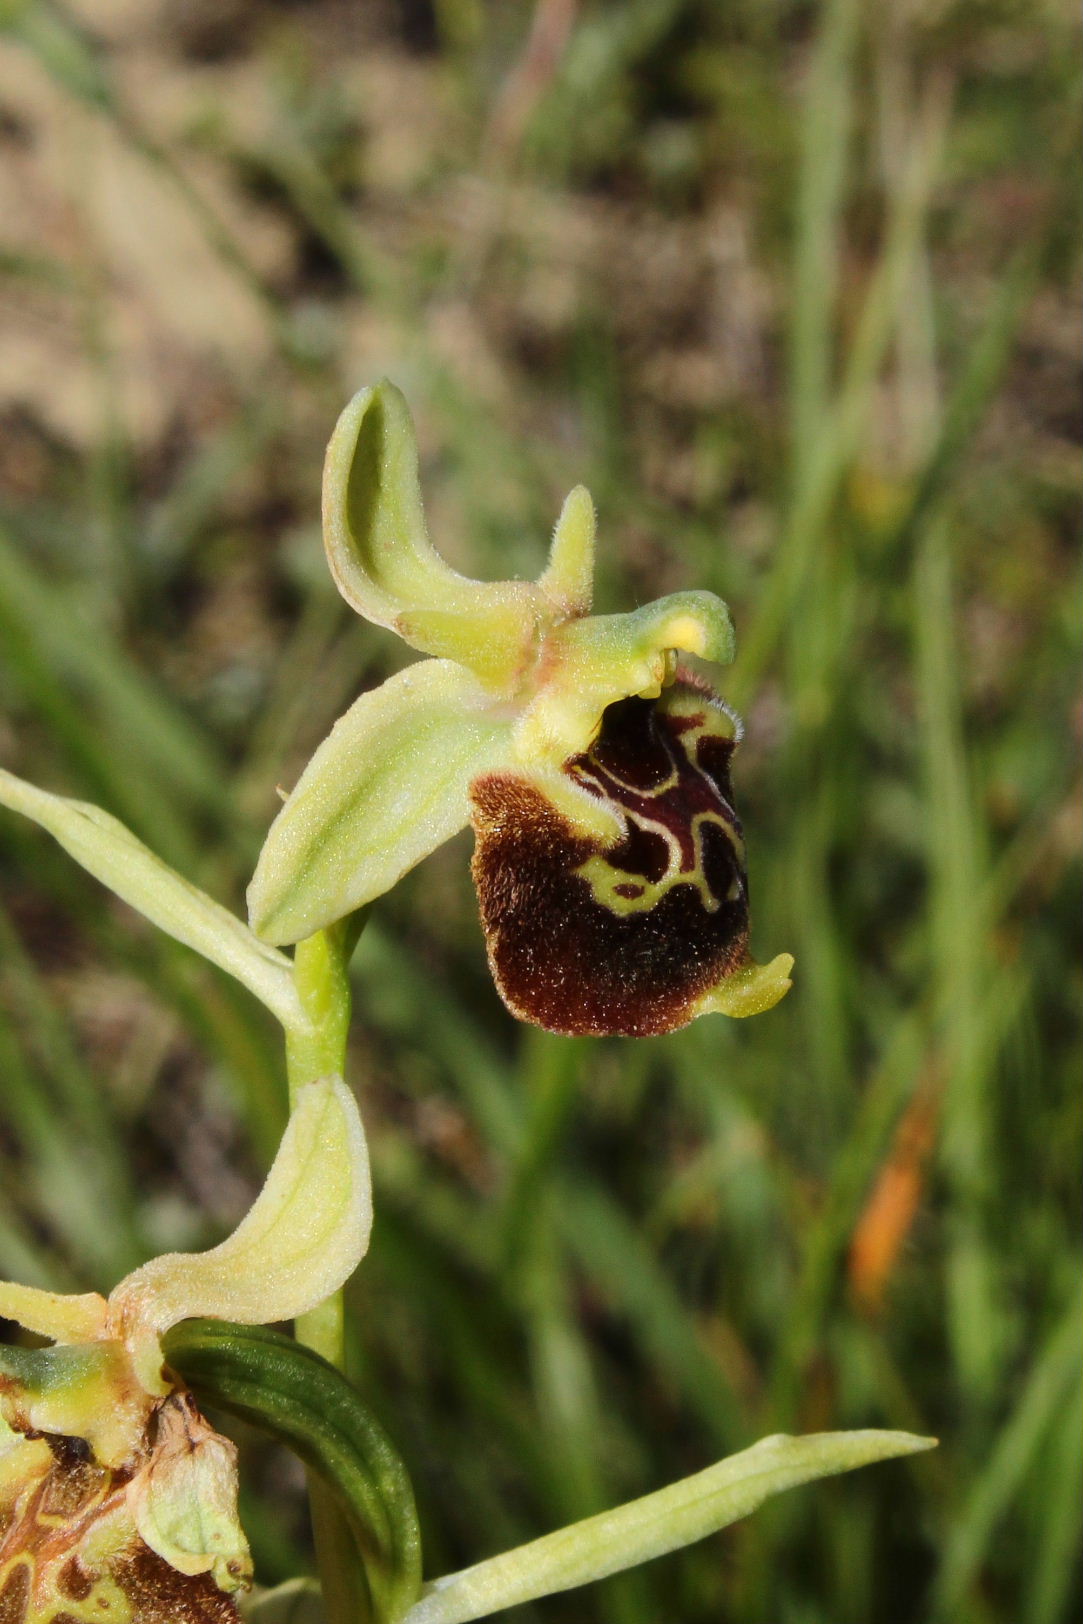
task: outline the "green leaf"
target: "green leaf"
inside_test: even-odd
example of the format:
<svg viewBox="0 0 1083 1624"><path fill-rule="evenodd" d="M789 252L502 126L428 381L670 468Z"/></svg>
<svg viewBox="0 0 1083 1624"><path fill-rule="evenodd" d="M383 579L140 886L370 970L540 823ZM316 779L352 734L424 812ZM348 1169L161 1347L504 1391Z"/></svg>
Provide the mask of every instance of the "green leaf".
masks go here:
<svg viewBox="0 0 1083 1624"><path fill-rule="evenodd" d="M290 960L260 940L243 922L169 867L118 820L97 806L49 793L0 768L0 803L26 816L48 831L81 866L171 937L193 949L241 982L276 1015L288 1030L306 1024L293 983Z"/></svg>
<svg viewBox="0 0 1083 1624"><path fill-rule="evenodd" d="M162 1343L168 1360L200 1398L258 1427L292 1448L333 1490L353 1529L378 1619L389 1624L405 1615L420 1591L421 1543L411 1484L394 1446L344 1377L316 1353L279 1333L209 1321L188 1321L172 1329Z"/></svg>
<svg viewBox="0 0 1083 1624"><path fill-rule="evenodd" d="M488 696L469 672L453 662L432 660L413 665L357 700L318 749L270 830L248 893L251 924L263 939L280 944L299 940L340 919L389 889L404 873L469 822L468 783L477 775L506 761L509 724L490 713Z"/></svg>
<svg viewBox="0 0 1083 1624"><path fill-rule="evenodd" d="M757 1509L769 1496L800 1484L877 1461L934 1447L935 1441L900 1432L870 1430L768 1438L700 1473L609 1512L594 1516L432 1583L407 1616L406 1624L458 1624L602 1578L703 1538Z"/></svg>

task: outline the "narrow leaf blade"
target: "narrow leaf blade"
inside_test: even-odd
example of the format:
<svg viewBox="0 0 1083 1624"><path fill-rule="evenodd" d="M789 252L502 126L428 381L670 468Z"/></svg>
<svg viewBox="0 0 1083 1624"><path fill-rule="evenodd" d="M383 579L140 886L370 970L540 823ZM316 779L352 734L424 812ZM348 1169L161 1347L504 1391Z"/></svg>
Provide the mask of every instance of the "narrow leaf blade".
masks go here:
<svg viewBox="0 0 1083 1624"><path fill-rule="evenodd" d="M302 1025L304 1019L293 984L290 960L260 940L239 919L167 865L118 820L97 806L49 793L0 768L0 804L25 815L49 832L80 865L164 932L189 947L240 981L288 1027Z"/></svg>
<svg viewBox="0 0 1083 1624"><path fill-rule="evenodd" d="M901 1432L869 1430L801 1436L774 1435L698 1474L618 1508L574 1524L470 1568L435 1581L409 1613L404 1624L458 1624L608 1576L707 1536L756 1510L768 1497L800 1484L882 1460L931 1448L936 1441Z"/></svg>

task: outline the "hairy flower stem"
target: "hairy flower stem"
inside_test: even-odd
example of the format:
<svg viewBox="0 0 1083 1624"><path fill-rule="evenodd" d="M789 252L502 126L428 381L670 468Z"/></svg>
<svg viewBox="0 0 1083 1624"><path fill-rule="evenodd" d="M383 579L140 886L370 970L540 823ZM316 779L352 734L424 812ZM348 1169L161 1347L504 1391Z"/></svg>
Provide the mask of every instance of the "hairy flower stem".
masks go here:
<svg viewBox="0 0 1083 1624"><path fill-rule="evenodd" d="M291 1110L300 1089L307 1083L326 1075L344 1075L351 1002L347 962L357 935L348 928L351 921L343 921L298 943L293 964L295 983L308 1025L287 1035L287 1068ZM338 1291L296 1322L297 1338L341 1369L344 1353L342 1294Z"/></svg>
<svg viewBox="0 0 1083 1624"><path fill-rule="evenodd" d="M308 1082L327 1075L344 1075L351 1004L348 964L365 919L360 912L298 943L294 958L294 980L308 1023L305 1028L287 1033L287 1071L291 1110L299 1090ZM373 1617L371 1599L350 1528L328 1490L309 1473L309 1494L314 1540L327 1624L367 1624ZM343 1293L338 1291L295 1321L297 1340L316 1351L341 1370L345 1361Z"/></svg>

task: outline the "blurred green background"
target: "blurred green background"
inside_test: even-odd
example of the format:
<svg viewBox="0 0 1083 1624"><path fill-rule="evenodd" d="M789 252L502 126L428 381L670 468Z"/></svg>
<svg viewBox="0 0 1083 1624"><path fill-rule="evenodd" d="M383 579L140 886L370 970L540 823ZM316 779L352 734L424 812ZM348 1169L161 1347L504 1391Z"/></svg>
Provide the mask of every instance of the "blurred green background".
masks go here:
<svg viewBox="0 0 1083 1624"><path fill-rule="evenodd" d="M938 1452L802 1491L682 1556L513 1616L619 1624L1057 1623L1074 1615L1083 1502L1080 1272L1078 510L1078 23L1068 0L509 0L81 1L77 10L5 0L0 15L0 761L28 778L106 806L189 875L237 907L276 798L353 695L405 660L406 650L350 614L330 587L318 538L322 446L347 395L385 372L406 390L418 422L433 539L471 574L536 574L563 494L583 479L600 508L600 610L624 609L685 585L715 589L731 603L742 649L726 690L748 720L735 778L750 843L755 952L797 954L796 988L778 1011L743 1024L710 1017L670 1040L568 1042L515 1026L489 985L461 839L381 902L357 954L354 1071L372 1142L379 1204L374 1246L352 1289L355 1372L414 1471L433 1574L689 1473L768 1432L886 1424L940 1435ZM40 833L4 813L0 821L0 1273L62 1289L104 1287L153 1250L213 1243L247 1206L284 1118L277 1033L246 995L114 904ZM264 1581L307 1561L301 1472L288 1458L251 1446L246 1515Z"/></svg>

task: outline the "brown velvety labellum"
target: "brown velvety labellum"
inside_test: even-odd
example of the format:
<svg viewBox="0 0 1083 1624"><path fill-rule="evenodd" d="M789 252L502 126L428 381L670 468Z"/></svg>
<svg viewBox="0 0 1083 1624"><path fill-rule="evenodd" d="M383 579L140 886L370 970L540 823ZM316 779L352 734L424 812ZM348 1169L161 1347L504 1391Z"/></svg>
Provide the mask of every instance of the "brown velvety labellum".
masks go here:
<svg viewBox="0 0 1083 1624"><path fill-rule="evenodd" d="M608 848L575 826L528 778L507 772L483 776L471 788L476 845L473 867L491 966L499 990L511 1012L556 1033L650 1035L671 1031L693 1019L702 996L747 961L748 907L743 840L733 804L728 770L736 739L735 722L712 694L683 678L656 700L629 698L607 708L598 737L587 751L566 761L564 770L583 790L608 802L625 823L623 836Z"/></svg>

